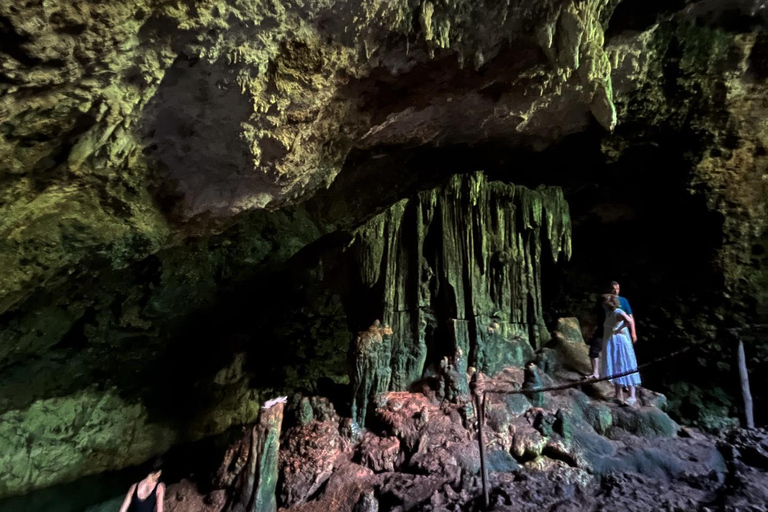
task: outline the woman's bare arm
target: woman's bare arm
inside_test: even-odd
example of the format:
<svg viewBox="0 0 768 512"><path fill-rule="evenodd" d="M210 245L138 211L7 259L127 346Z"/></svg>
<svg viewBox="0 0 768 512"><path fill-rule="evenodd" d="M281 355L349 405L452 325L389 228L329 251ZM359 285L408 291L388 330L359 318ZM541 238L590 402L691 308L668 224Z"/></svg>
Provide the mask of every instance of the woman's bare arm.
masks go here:
<svg viewBox="0 0 768 512"><path fill-rule="evenodd" d="M164 512L165 485L159 482L157 490L157 496L156 494L157 499L156 512Z"/></svg>
<svg viewBox="0 0 768 512"><path fill-rule="evenodd" d="M622 319L629 324L632 342L635 343L637 342L637 337L635 327L635 323L633 317L630 315L628 315L622 311L619 311L619 314Z"/></svg>
<svg viewBox="0 0 768 512"><path fill-rule="evenodd" d="M130 488L128 492L120 509L120 512L127 512L128 509L131 503L133 494L136 487L136 483L130 487Z"/></svg>

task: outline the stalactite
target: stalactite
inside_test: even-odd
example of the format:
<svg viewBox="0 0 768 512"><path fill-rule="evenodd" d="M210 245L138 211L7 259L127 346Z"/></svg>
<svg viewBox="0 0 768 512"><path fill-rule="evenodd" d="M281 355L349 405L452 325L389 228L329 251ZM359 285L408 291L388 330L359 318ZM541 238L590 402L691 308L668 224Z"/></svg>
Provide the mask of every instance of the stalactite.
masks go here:
<svg viewBox="0 0 768 512"><path fill-rule="evenodd" d="M569 259L571 253L570 222L568 206L559 187L541 187L534 190L511 184L489 181L483 173L455 176L444 185L398 203L357 230L351 252L364 286L382 291L381 319L392 328L391 351L387 370L391 369L390 390L403 389L421 378L426 364L438 364L444 356L452 356L458 348L469 356L470 364L492 374L505 366L524 364L548 336L543 320L541 296L541 262L545 256L557 261L561 254Z"/></svg>

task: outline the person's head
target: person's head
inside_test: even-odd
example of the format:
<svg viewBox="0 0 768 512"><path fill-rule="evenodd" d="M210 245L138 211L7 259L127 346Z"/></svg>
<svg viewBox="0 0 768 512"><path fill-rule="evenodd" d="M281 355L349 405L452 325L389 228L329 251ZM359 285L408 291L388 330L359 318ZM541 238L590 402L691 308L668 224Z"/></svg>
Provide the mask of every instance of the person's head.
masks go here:
<svg viewBox="0 0 768 512"><path fill-rule="evenodd" d="M153 470L147 475L146 479L151 481L154 482L159 482L162 473L162 469L155 469L157 470Z"/></svg>
<svg viewBox="0 0 768 512"><path fill-rule="evenodd" d="M603 303L605 307L612 311L619 307L618 295L614 294L604 294L603 297Z"/></svg>
<svg viewBox="0 0 768 512"><path fill-rule="evenodd" d="M162 467L163 461L159 457L153 462L152 469L146 478L156 482L158 482L162 474Z"/></svg>
<svg viewBox="0 0 768 512"><path fill-rule="evenodd" d="M619 294L620 296L620 286L618 282L614 281L612 281L611 284L611 289L613 294L618 296Z"/></svg>

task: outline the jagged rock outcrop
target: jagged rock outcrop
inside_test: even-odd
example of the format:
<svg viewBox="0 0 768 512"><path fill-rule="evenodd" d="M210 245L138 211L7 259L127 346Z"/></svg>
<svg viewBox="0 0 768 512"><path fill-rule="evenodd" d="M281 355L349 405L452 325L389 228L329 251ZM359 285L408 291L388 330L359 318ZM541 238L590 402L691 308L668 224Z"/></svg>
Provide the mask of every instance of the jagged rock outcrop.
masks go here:
<svg viewBox="0 0 768 512"><path fill-rule="evenodd" d="M695 510L715 506L731 511L760 505L765 496L765 430L761 429L750 431L732 430L717 438L692 430L681 431L681 436L647 438L625 434L618 440L608 440L596 434L585 425L579 409L561 409L540 414L532 426L523 417L513 418L500 429L493 422L489 435L495 447L487 456L491 502L496 509L532 511L554 506L568 511L620 507L624 510L639 512L657 507ZM283 512L310 512L328 510L351 511L369 511L392 505L425 512L436 507L473 509L482 492L479 480L479 456L475 441L453 436L461 431L458 423L449 418L450 407L443 409L405 392L391 395L397 407L387 407L397 436L403 439L418 432L418 450L411 455L417 465L427 459L433 462L429 474L419 474L385 467L372 470L338 457L339 453L331 451L326 454L340 462L316 496L297 504L284 503ZM183 482L170 487L178 497L172 509L178 512L186 512L201 503L215 503L216 492L203 498ZM430 409L436 421L430 425L413 422L413 410ZM505 429L509 429L515 439L512 449L499 444ZM387 439L369 433L362 444L370 446L374 437L392 447ZM489 412L496 414L502 404L493 402ZM640 418L646 412L635 410ZM331 423L326 431L333 435ZM570 398L583 399L573 394Z"/></svg>
<svg viewBox="0 0 768 512"><path fill-rule="evenodd" d="M602 507L618 499L626 510L646 510L657 496L663 505L695 508L705 505L720 494L729 506L762 489L755 478L762 462L760 448L750 450L748 437L761 442L761 433L733 433L719 440L688 429L678 438L677 431L647 432L640 428L619 428L608 439L594 430L589 420L596 408L634 418L625 425L650 425L664 413L651 407L623 408L609 402L593 401L576 388L552 395L545 408L530 416L498 393L486 396L487 461L492 502L529 510L546 505L551 506L568 495L568 511ZM380 395L375 411L379 433L368 432L358 441L344 442L340 419L334 413L288 430L281 455L281 510L299 512L329 510L358 511L400 506L404 509L427 511L438 507L471 509L481 497L479 453L474 420L468 422L461 405L435 401L420 393L392 392ZM729 475L749 476L749 489L738 497L729 496ZM505 377L488 378L489 389L501 389L511 374L520 373L515 367ZM733 461L736 471L727 467L726 460Z"/></svg>
<svg viewBox="0 0 768 512"><path fill-rule="evenodd" d="M231 500L224 507L224 512L275 512L277 508L278 460L281 430L283 420L284 398L267 401L260 410L258 422L250 428L245 439L241 441L242 451L232 465L225 469L234 472Z"/></svg>

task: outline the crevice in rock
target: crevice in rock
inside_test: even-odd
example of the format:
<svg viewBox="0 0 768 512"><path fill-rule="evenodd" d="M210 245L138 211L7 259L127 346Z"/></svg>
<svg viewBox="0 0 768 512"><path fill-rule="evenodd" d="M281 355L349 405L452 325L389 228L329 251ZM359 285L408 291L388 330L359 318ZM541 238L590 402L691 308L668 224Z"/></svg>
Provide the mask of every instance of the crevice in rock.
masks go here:
<svg viewBox="0 0 768 512"><path fill-rule="evenodd" d="M14 26L12 20L5 16L0 16L0 37L3 42L2 52L9 55L24 65L30 67L43 63L41 59L32 56L24 49L24 45L32 40L30 37L19 33Z"/></svg>
<svg viewBox="0 0 768 512"><path fill-rule="evenodd" d="M768 79L768 33L762 32L757 36L757 40L751 51L749 60L750 64L748 69L753 75L755 80L763 80Z"/></svg>
<svg viewBox="0 0 768 512"><path fill-rule="evenodd" d="M616 35L629 31L644 31L660 20L664 14L670 15L681 10L686 4L686 0L621 0L611 14L605 36L607 40Z"/></svg>

